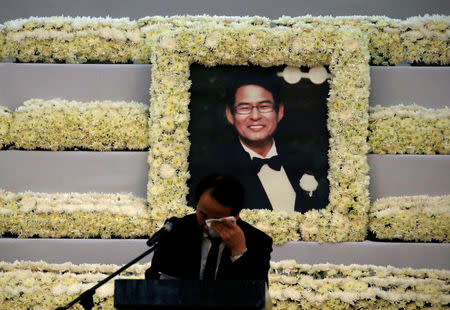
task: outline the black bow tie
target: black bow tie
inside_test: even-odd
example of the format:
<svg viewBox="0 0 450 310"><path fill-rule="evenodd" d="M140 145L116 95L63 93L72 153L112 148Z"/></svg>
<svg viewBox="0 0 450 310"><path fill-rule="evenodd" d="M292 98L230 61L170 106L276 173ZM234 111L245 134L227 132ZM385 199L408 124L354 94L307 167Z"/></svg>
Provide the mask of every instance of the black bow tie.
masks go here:
<svg viewBox="0 0 450 310"><path fill-rule="evenodd" d="M265 159L254 157L252 160L252 165L257 174L260 170L263 165L268 164L270 168L272 168L274 170L280 171L281 167L281 163L278 155Z"/></svg>

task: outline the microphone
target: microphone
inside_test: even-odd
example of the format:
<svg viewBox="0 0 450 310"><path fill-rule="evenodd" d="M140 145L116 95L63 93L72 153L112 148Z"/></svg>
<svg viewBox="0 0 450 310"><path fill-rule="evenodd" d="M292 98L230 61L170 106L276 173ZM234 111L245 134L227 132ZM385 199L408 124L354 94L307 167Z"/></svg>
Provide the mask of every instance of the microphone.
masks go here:
<svg viewBox="0 0 450 310"><path fill-rule="evenodd" d="M167 234L172 230L175 223L179 221L179 218L175 217L171 217L165 221L165 223L162 228L155 233L147 242L148 247L149 246L151 246L155 243L161 238Z"/></svg>

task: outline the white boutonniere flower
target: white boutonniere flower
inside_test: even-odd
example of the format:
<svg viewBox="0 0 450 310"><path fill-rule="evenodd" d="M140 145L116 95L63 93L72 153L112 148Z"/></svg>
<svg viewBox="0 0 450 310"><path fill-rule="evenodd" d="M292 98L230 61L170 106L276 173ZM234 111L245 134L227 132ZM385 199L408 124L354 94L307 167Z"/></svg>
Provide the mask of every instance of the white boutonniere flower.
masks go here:
<svg viewBox="0 0 450 310"><path fill-rule="evenodd" d="M313 193L317 188L318 187L318 183L314 176L306 173L304 174L303 174L299 182L300 187L304 190L308 192L309 192L309 196L312 197Z"/></svg>
<svg viewBox="0 0 450 310"><path fill-rule="evenodd" d="M161 178L165 179L169 179L175 176L176 175L176 171L171 165L164 163L166 164L161 165L159 173L161 177Z"/></svg>

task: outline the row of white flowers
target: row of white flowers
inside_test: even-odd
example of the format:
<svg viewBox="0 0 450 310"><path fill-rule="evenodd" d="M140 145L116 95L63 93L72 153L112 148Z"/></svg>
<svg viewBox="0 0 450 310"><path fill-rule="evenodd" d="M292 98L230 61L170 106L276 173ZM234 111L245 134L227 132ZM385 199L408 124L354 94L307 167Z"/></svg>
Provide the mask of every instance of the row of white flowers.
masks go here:
<svg viewBox="0 0 450 310"><path fill-rule="evenodd" d="M450 271L444 270L420 269L385 267L370 265L354 265L346 266L342 265L322 264L313 265L299 264L292 260L271 263L271 270L269 275L270 291L276 309L346 309L350 308L367 309L402 309L409 308L414 309L429 308L444 309L450 303L449 287Z"/></svg>
<svg viewBox="0 0 450 310"><path fill-rule="evenodd" d="M0 234L12 234L22 238L37 236L45 238L59 238L63 237L78 238L87 238L91 237L111 238L111 236L126 238L145 237L156 231L162 224L165 219L151 218L146 201L130 194L80 193L50 194L28 192L20 193L14 193L0 190Z"/></svg>
<svg viewBox="0 0 450 310"><path fill-rule="evenodd" d="M366 309L377 308L401 309L408 308L423 308L444 309L450 302L449 289L450 271L446 270L399 268L368 265L342 265L322 264L312 265L298 264L292 260L272 262L269 274L269 283L270 293L275 309L296 309L300 308L313 309L346 309L353 307ZM13 263L0 262L0 304L9 309L28 309L32 305L36 309L49 309L64 305L81 293L120 267L115 265L84 264L76 265L71 263L57 264L50 264L43 262L17 261ZM114 285L112 281L96 291L94 297L95 309L113 309L113 299ZM136 264L125 271L117 278L142 279L149 264Z"/></svg>
<svg viewBox="0 0 450 310"><path fill-rule="evenodd" d="M149 16L142 18L138 20L138 24L141 29L147 26L166 24L171 25L177 27L189 27L196 23L214 23L220 25L227 25L242 24L258 26L264 26L269 27L271 22L269 18L257 16L212 16L204 14L205 15L185 15L163 16Z"/></svg>
<svg viewBox="0 0 450 310"><path fill-rule="evenodd" d="M48 150L83 149L103 151L120 150L143 150L148 148L148 106L141 103L120 101L104 101L82 102L59 99L44 100L40 99L29 99L12 114L12 118L7 116L4 121L0 119L0 128L9 126L9 131L6 132L5 145L11 142L12 148L23 149L44 149Z"/></svg>
<svg viewBox="0 0 450 310"><path fill-rule="evenodd" d="M139 103L106 101L98 102L81 102L58 99L49 100L31 99L18 108L15 113L4 107L0 107L0 147L12 144L14 148L63 150L69 148L84 148L101 151L110 150L138 149L140 150L148 148L148 125L144 120L148 116L147 107ZM369 131L368 140L371 153L380 154L450 154L450 109L446 107L441 109L426 108L415 104L409 105L404 104L387 107L377 106L369 109ZM165 127L175 125L167 121ZM86 141L88 136L90 140L99 139L91 142ZM100 129L96 124L102 125ZM81 136L85 137L80 141Z"/></svg>
<svg viewBox="0 0 450 310"><path fill-rule="evenodd" d="M450 55L448 51L448 43L450 31L450 17L442 15L430 15L411 17L404 20L388 18L383 16L319 17L308 16L300 17L283 17L273 20L263 17L226 17L202 15L198 16L171 16L167 17L157 16L145 17L136 21L123 18L62 17L33 17L8 21L0 26L0 58L12 58L24 62L62 62L73 63L93 61L118 63L137 62L149 63L150 59L152 40L163 31L208 24L225 26L244 25L248 27L303 27L307 24L311 27L333 27L350 26L358 28L369 38L369 48L373 64L394 64L405 61L444 64L450 63Z"/></svg>
<svg viewBox="0 0 450 310"><path fill-rule="evenodd" d="M143 63L151 63L152 48L153 46L154 38L163 32L180 28L189 28L198 26L204 24L218 25L228 27L226 26L232 27L236 25L270 27L270 21L268 18L256 16L246 16L242 17L232 16L217 16L199 15L197 16L166 16L168 17L157 16L145 17L138 20L138 24L144 38L142 43L141 50L139 50L137 58L133 59L134 62Z"/></svg>
<svg viewBox="0 0 450 310"><path fill-rule="evenodd" d="M68 303L77 296L97 283L105 278L111 273L117 270L121 266L113 265L87 264L76 265L71 263L57 264L49 264L42 261L37 262L25 261L17 261L13 263L0 262L0 304L3 309L53 309ZM113 302L114 282L110 281L97 290L94 296L95 309L114 309ZM116 279L142 279L145 271L149 266L149 264L136 264L125 271ZM81 308L79 304L76 304L75 309Z"/></svg>
<svg viewBox="0 0 450 310"><path fill-rule="evenodd" d="M80 238L98 237L105 238L116 236L127 238L152 235L168 217L175 214L180 216L194 211L188 208L178 210L157 208L149 209L147 202L130 194L78 193L53 194L32 192L14 193L0 190L0 234L13 234L23 238L35 236L53 238L65 237ZM390 239L450 242L450 195L436 197L422 196L391 197L376 200L370 211L370 230L374 232L379 239ZM310 227L314 227L315 223L306 223L304 214L298 213L273 212L268 210L243 210L240 217L270 235L276 244L280 244L301 239L301 229L306 230ZM346 222L339 213L333 221L336 230L340 220Z"/></svg>
<svg viewBox="0 0 450 310"><path fill-rule="evenodd" d="M127 18L107 18L73 17L56 16L54 17L31 17L27 19L18 19L5 22L3 29L0 33L0 43L3 35L3 45L0 49L0 57L7 58L15 58L23 62L53 62L82 63L94 60L102 62L125 63L136 57L142 43L142 34L137 25L137 21L131 21Z"/></svg>
<svg viewBox="0 0 450 310"><path fill-rule="evenodd" d="M379 154L437 154L450 154L450 109L447 107L440 109L425 108L415 104L413 105L399 105L388 107L377 106L370 109L369 118L369 137L368 141L372 152Z"/></svg>
<svg viewBox="0 0 450 310"><path fill-rule="evenodd" d="M369 229L374 232L379 239L393 239L423 241L433 241L450 242L450 195L439 196L433 197L423 195L419 196L399 197L392 197L377 199L374 203L369 214Z"/></svg>
<svg viewBox="0 0 450 310"><path fill-rule="evenodd" d="M46 17L33 17L8 21L4 25L0 25L0 58L9 59L16 59L23 62L64 62L69 63L100 62L123 63L134 62L149 63L151 51L149 47L154 36L166 30L176 27L188 27L194 24L203 23L215 23L223 25L234 24L262 25L269 26L270 22L267 18L257 17L221 17L205 15L201 16L178 16L164 17L160 16L146 17L131 22L128 18L116 18L66 17L62 16Z"/></svg>
<svg viewBox="0 0 450 310"><path fill-rule="evenodd" d="M327 25L335 27L340 27L346 25L356 27L369 37L369 49L371 56L371 63L381 65L397 64L403 62L417 62L432 63L444 65L450 63L450 54L448 50L448 45L450 33L450 17L443 15L425 15L421 16L410 17L404 20L388 18L383 16L371 16L325 17L319 18L311 16L295 17L282 17L274 21L275 24L284 26L293 27L301 26L305 23L309 24L314 27L320 25Z"/></svg>
<svg viewBox="0 0 450 310"><path fill-rule="evenodd" d="M185 208L183 213L179 210L165 210L158 208L150 210L146 201L131 194L85 193L69 193L55 194L31 192L16 193L0 190L0 234L12 234L22 238L36 236L50 238L59 238L63 237L80 238L98 237L107 238L114 236L126 238L148 236L157 231L165 220L173 214L181 215L192 213L193 209ZM298 240L300 227L303 215L297 212L294 216L281 212L277 213L266 210L253 211L243 210L241 214L242 218L256 226L270 235L276 244Z"/></svg>

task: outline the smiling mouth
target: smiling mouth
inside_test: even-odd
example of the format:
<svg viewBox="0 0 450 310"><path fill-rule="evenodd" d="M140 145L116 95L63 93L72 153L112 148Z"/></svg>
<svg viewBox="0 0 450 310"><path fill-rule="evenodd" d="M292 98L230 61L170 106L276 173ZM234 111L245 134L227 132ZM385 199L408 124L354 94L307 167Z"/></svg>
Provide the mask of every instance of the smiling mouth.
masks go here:
<svg viewBox="0 0 450 310"><path fill-rule="evenodd" d="M250 129L257 130L264 128L264 126L262 125L251 125L247 127Z"/></svg>

